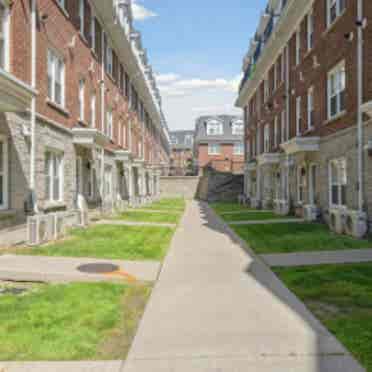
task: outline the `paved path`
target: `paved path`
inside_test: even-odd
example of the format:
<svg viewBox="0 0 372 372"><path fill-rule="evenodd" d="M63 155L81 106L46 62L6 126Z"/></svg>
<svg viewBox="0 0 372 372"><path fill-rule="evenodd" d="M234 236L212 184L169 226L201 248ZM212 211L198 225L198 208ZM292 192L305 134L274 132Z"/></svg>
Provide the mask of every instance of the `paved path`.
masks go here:
<svg viewBox="0 0 372 372"><path fill-rule="evenodd" d="M294 218L290 219L281 219L277 218L279 219L262 220L258 220L254 221L253 220L249 221L238 221L228 222L229 225L243 226L244 225L256 225L261 224L259 225L275 224L279 224L298 223L303 223L306 221L303 219Z"/></svg>
<svg viewBox="0 0 372 372"><path fill-rule="evenodd" d="M8 363L4 362L0 362L0 372L68 372L117 372L121 371L123 362L119 361L105 361L103 362L26 362L22 363L20 362Z"/></svg>
<svg viewBox="0 0 372 372"><path fill-rule="evenodd" d="M260 259L251 252L247 253L242 249L243 243L204 203L191 202L188 206L185 214L172 242L171 249L167 257L128 357L123 372L336 372L358 372L363 371L347 352L276 277Z"/></svg>
<svg viewBox="0 0 372 372"><path fill-rule="evenodd" d="M372 262L372 249L359 249L357 250L344 250L332 251L310 252L304 252L280 254L267 254L259 256L270 266L275 267L284 267L307 266L329 264L342 264L355 263Z"/></svg>
<svg viewBox="0 0 372 372"><path fill-rule="evenodd" d="M22 225L12 229L5 229L7 230L1 232L0 241L0 249L2 248L6 248L11 246L23 244L26 242L27 238L27 227L26 225Z"/></svg>
<svg viewBox="0 0 372 372"><path fill-rule="evenodd" d="M245 209L247 210L235 211L221 212L218 214L223 215L237 215L241 214L256 213L273 213L272 211L268 210L259 210Z"/></svg>
<svg viewBox="0 0 372 372"><path fill-rule="evenodd" d="M163 223L143 222L126 221L122 220L101 220L96 222L96 224L108 225L125 226L141 226L162 227L166 227L173 228L177 226L176 224L168 223Z"/></svg>
<svg viewBox="0 0 372 372"><path fill-rule="evenodd" d="M111 260L88 258L76 258L54 257L12 255L4 255L0 257L0 280L34 281L47 282L71 282L78 281L82 282L119 281L156 281L161 265L159 262L151 261L133 261ZM81 265L92 263L109 263L119 266L120 270L111 274L88 274L80 272L77 268Z"/></svg>
<svg viewBox="0 0 372 372"><path fill-rule="evenodd" d="M126 212L136 212L147 213L152 214L150 213L163 214L178 214L182 213L182 210L162 210L144 209L130 209ZM125 214L125 211L124 213Z"/></svg>

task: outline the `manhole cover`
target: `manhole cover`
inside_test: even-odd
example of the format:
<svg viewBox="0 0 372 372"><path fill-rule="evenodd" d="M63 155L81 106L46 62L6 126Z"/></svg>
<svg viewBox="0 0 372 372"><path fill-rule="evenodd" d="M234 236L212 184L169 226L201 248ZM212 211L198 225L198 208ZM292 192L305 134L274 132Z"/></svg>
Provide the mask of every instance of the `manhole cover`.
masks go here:
<svg viewBox="0 0 372 372"><path fill-rule="evenodd" d="M90 264L85 264L78 267L78 270L81 272L91 274L101 274L110 273L120 270L119 266L111 264L105 263L94 263Z"/></svg>

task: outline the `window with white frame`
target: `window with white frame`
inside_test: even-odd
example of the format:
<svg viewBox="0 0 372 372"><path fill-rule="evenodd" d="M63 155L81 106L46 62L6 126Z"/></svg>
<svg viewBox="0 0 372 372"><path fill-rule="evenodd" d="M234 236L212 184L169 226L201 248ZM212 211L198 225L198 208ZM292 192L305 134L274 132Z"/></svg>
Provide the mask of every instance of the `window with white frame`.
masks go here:
<svg viewBox="0 0 372 372"><path fill-rule="evenodd" d="M345 99L346 81L346 77L345 62L343 61L328 73L328 89L327 93L328 99L328 118L331 119L341 113L345 110Z"/></svg>
<svg viewBox="0 0 372 372"><path fill-rule="evenodd" d="M314 43L314 18L313 11L312 11L308 14L307 19L307 48L309 52L313 47Z"/></svg>
<svg viewBox="0 0 372 372"><path fill-rule="evenodd" d="M96 51L96 19L92 11L90 22L90 30L91 46L92 50Z"/></svg>
<svg viewBox="0 0 372 372"><path fill-rule="evenodd" d="M275 116L274 121L274 147L277 148L278 146L278 130L279 132L278 118L279 117Z"/></svg>
<svg viewBox="0 0 372 372"><path fill-rule="evenodd" d="M305 198L306 180L307 175L306 168L303 166L299 167L298 166L297 177L297 186L298 194L297 192L298 199L298 203L301 204L305 202Z"/></svg>
<svg viewBox="0 0 372 372"><path fill-rule="evenodd" d="M84 36L84 32L85 10L84 8L85 4L85 0L79 0L79 19L80 31Z"/></svg>
<svg viewBox="0 0 372 372"><path fill-rule="evenodd" d="M308 91L307 100L307 114L308 118L307 119L308 125L308 129L311 130L313 128L314 124L315 117L314 114L315 114L314 107L314 88L312 87L310 87Z"/></svg>
<svg viewBox="0 0 372 372"><path fill-rule="evenodd" d="M211 155L219 155L221 151L220 146L220 145L215 143L213 144L209 144L208 147L208 154Z"/></svg>
<svg viewBox="0 0 372 372"><path fill-rule="evenodd" d="M286 112L284 109L281 113L281 143L283 143L285 142L285 138L286 116Z"/></svg>
<svg viewBox="0 0 372 372"><path fill-rule="evenodd" d="M192 135L189 134L185 136L185 144L191 146L193 143L193 135Z"/></svg>
<svg viewBox="0 0 372 372"><path fill-rule="evenodd" d="M106 115L106 134L111 140L113 137L113 115L112 110L108 109Z"/></svg>
<svg viewBox="0 0 372 372"><path fill-rule="evenodd" d="M300 28L296 33L296 52L295 54L296 58L296 62L295 60L296 65L299 65L300 61L300 57L301 43L301 37Z"/></svg>
<svg viewBox="0 0 372 372"><path fill-rule="evenodd" d="M48 77L48 98L53 102L63 107L65 99L64 97L65 87L65 67L63 59L58 56L54 51L48 49L47 58L47 63L48 67L47 71Z"/></svg>
<svg viewBox="0 0 372 372"><path fill-rule="evenodd" d="M7 6L1 1L0 4L0 68L7 70L9 67L9 7Z"/></svg>
<svg viewBox="0 0 372 372"><path fill-rule="evenodd" d="M79 113L79 120L83 122L85 118L85 82L84 80L80 80L79 83L79 93L78 97Z"/></svg>
<svg viewBox="0 0 372 372"><path fill-rule="evenodd" d="M113 50L109 44L108 42L106 45L106 65L107 73L112 76L113 74Z"/></svg>
<svg viewBox="0 0 372 372"><path fill-rule="evenodd" d="M302 122L301 114L302 116L301 103L302 103L301 96L300 96L296 98L296 136L300 136L301 134L301 120Z"/></svg>
<svg viewBox="0 0 372 372"><path fill-rule="evenodd" d="M207 124L207 135L223 135L223 126L221 122L215 121L209 121Z"/></svg>
<svg viewBox="0 0 372 372"><path fill-rule="evenodd" d="M232 127L232 133L233 135L237 135L242 136L244 133L244 125L243 121L235 121L237 122L233 122Z"/></svg>
<svg viewBox="0 0 372 372"><path fill-rule="evenodd" d="M90 106L91 118L90 127L92 128L96 128L96 96L94 93L91 97Z"/></svg>
<svg viewBox="0 0 372 372"><path fill-rule="evenodd" d="M330 193L330 203L331 207L346 206L347 178L347 163L345 158L340 158L342 159L338 159L330 161L329 168Z"/></svg>
<svg viewBox="0 0 372 372"><path fill-rule="evenodd" d="M0 137L0 210L8 209L8 145L6 137Z"/></svg>
<svg viewBox="0 0 372 372"><path fill-rule="evenodd" d="M332 25L337 18L342 14L346 7L346 0L326 0L327 2L327 20L328 26Z"/></svg>
<svg viewBox="0 0 372 372"><path fill-rule="evenodd" d="M241 142L237 143L234 143L234 150L233 148L234 155L240 156L244 155L244 144Z"/></svg>
<svg viewBox="0 0 372 372"><path fill-rule="evenodd" d="M264 130L264 151L265 153L269 153L270 151L270 125L265 125Z"/></svg>
<svg viewBox="0 0 372 372"><path fill-rule="evenodd" d="M46 199L48 201L55 202L59 202L63 200L63 153L55 151L47 151L45 154L45 177Z"/></svg>

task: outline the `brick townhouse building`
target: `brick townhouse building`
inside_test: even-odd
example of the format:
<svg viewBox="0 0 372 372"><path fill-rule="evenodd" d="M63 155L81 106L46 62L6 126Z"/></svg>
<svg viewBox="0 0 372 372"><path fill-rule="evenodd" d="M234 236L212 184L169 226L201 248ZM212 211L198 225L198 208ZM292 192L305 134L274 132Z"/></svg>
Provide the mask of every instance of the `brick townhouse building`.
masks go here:
<svg viewBox="0 0 372 372"><path fill-rule="evenodd" d="M244 109L246 158L245 171L245 193L254 207L273 208L279 213L286 214L293 211L311 221L321 216L336 231L361 236L365 234L368 226L372 221L372 141L372 2L367 0L270 0L262 16L243 63L244 75L236 105Z"/></svg>
<svg viewBox="0 0 372 372"><path fill-rule="evenodd" d="M0 0L0 229L23 223L28 215L43 214L59 211L94 211L103 207L120 207L126 203L139 203L158 193L160 172L169 162L169 137L161 106L161 98L138 31L133 28L131 0Z"/></svg>
<svg viewBox="0 0 372 372"><path fill-rule="evenodd" d="M206 167L210 167L218 171L223 172L243 173L244 157L244 145L243 141L244 129L244 123L241 117L228 115L220 115L218 116L204 116L200 117L196 120L195 133L195 143L194 148L196 161L200 172Z"/></svg>
<svg viewBox="0 0 372 372"><path fill-rule="evenodd" d="M180 176L193 175L195 171L194 150L194 131L190 130L178 130L176 131L171 131L170 134L171 151L170 164L170 175L175 176Z"/></svg>

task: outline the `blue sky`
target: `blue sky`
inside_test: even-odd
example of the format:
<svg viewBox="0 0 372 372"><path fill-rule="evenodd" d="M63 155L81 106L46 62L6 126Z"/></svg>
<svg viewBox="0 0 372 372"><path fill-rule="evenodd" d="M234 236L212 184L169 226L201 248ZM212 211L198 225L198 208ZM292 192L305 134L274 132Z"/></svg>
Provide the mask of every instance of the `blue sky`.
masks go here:
<svg viewBox="0 0 372 372"><path fill-rule="evenodd" d="M190 129L194 127L195 119L200 115L208 114L241 113L232 106L237 95L236 89L241 73L242 59L248 48L249 41L255 31L259 18L268 0L231 0L227 1L205 0L136 0L134 4L134 10L136 21L136 27L142 32L144 45L148 52L150 61L157 75L158 84L161 90L163 99L163 106L170 129Z"/></svg>

